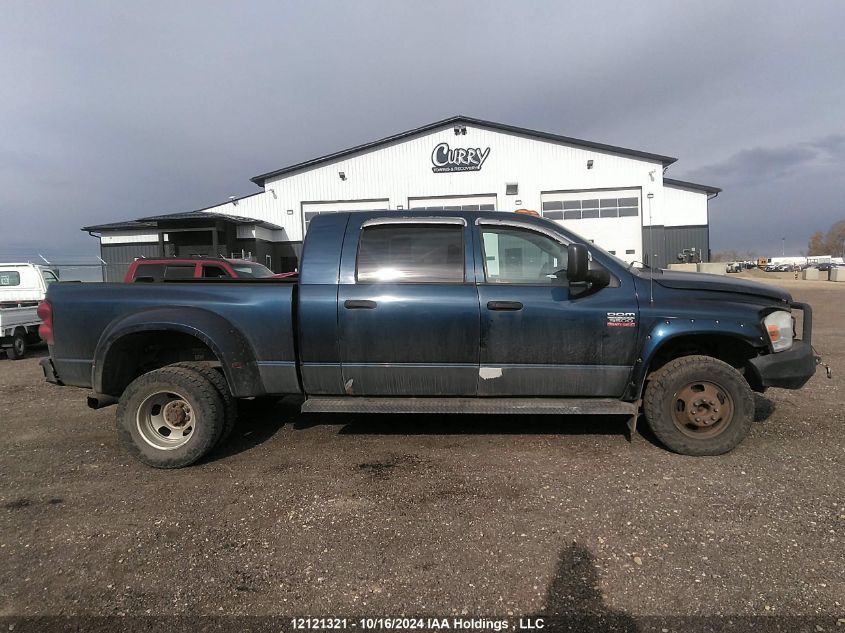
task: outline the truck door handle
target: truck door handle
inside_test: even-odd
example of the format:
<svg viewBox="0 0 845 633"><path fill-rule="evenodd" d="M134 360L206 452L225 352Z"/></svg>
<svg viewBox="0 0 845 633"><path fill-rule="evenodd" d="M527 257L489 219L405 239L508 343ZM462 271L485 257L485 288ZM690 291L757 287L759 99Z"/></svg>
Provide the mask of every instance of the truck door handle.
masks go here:
<svg viewBox="0 0 845 633"><path fill-rule="evenodd" d="M487 306L488 310L505 311L517 311L523 309L523 303L516 301L488 301Z"/></svg>
<svg viewBox="0 0 845 633"><path fill-rule="evenodd" d="M375 309L377 306L377 302L370 300L345 300L344 303L344 307L348 309Z"/></svg>

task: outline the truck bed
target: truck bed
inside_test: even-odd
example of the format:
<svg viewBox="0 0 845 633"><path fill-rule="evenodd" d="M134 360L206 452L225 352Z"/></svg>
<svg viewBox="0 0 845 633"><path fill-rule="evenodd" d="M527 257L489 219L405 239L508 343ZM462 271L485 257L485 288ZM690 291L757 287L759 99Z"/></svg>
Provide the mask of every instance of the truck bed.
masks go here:
<svg viewBox="0 0 845 633"><path fill-rule="evenodd" d="M54 365L64 384L99 389L105 360L104 355L114 340L127 335L172 328L209 346L221 362L236 395L241 397L299 391L294 343L293 306L296 284L282 280L206 280L152 283L54 283L49 296L55 319L55 345L50 349ZM249 379L238 380L246 373Z"/></svg>
<svg viewBox="0 0 845 633"><path fill-rule="evenodd" d="M0 334L4 336L10 336L15 328L20 327L27 327L38 326L40 321L37 315L37 306L0 308Z"/></svg>

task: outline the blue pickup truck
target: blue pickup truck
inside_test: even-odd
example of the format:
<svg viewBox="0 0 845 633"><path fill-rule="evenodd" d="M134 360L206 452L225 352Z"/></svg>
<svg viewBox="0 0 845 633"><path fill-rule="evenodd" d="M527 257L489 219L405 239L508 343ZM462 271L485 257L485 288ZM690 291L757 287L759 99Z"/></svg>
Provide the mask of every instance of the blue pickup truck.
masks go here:
<svg viewBox="0 0 845 633"><path fill-rule="evenodd" d="M298 280L191 280L138 284L52 284L41 308L41 336L49 342L50 356L41 362L48 382L90 389L89 405L96 408L116 403L119 437L129 452L148 465L163 468L183 467L201 458L230 433L237 414L237 399L301 394L304 412L528 414L615 414L627 416L631 430L641 410L654 434L670 450L687 455L714 455L730 451L746 436L754 417L753 393L772 387L799 389L814 375L818 359L811 345L812 313L808 305L794 302L786 291L767 285L703 274L637 269L550 221L518 213L373 211L321 215L313 219L305 242ZM802 312L800 340L795 335L795 312Z"/></svg>

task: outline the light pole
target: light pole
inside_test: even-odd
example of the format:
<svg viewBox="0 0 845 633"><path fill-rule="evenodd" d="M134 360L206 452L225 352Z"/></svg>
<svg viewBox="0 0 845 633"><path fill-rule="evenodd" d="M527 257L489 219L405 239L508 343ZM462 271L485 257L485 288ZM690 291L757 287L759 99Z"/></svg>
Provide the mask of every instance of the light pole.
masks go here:
<svg viewBox="0 0 845 633"><path fill-rule="evenodd" d="M785 256L785 237L782 237L782 256Z"/></svg>

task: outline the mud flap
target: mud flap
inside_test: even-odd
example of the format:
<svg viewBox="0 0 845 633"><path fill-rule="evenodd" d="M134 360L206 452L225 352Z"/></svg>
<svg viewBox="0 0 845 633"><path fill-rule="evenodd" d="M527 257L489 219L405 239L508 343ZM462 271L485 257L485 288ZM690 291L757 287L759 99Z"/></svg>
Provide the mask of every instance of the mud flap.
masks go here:
<svg viewBox="0 0 845 633"><path fill-rule="evenodd" d="M639 415L639 411L642 401L638 400L636 403L637 408L635 412L629 417L627 424L628 433L627 434L627 439L629 443L632 443L636 434L636 428L637 422Z"/></svg>

